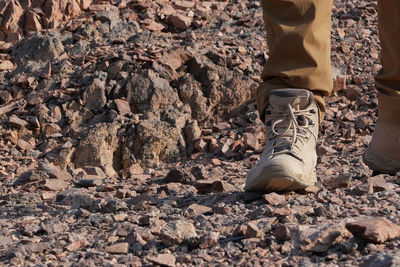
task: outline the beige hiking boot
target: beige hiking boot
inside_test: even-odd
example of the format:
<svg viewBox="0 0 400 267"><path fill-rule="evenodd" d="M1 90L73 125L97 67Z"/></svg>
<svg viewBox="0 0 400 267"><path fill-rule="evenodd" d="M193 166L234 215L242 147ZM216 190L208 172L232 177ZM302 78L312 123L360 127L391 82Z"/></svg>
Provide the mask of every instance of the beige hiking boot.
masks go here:
<svg viewBox="0 0 400 267"><path fill-rule="evenodd" d="M400 171L400 126L387 124L378 121L371 141L363 156L364 163L374 171L381 173L393 175Z"/></svg>
<svg viewBox="0 0 400 267"><path fill-rule="evenodd" d="M266 133L266 147L259 161L248 173L245 187L245 191L288 191L300 189L316 184L316 176L315 169L317 161L316 144L318 133L319 114L317 105L313 100L313 95L310 91L302 89L279 89L270 92L269 102L270 104L265 113Z"/></svg>
<svg viewBox="0 0 400 267"><path fill-rule="evenodd" d="M378 106L378 122L371 141L363 156L365 164L370 167L373 171L386 174L394 175L400 171L400 96L388 95L381 93L378 98L379 105Z"/></svg>

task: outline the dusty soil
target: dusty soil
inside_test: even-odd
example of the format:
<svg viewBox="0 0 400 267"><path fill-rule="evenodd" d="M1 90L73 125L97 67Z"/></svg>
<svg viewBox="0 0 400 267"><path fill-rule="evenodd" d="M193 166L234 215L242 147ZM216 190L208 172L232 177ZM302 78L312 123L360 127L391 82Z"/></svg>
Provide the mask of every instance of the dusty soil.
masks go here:
<svg viewBox="0 0 400 267"><path fill-rule="evenodd" d="M373 77L380 69L376 1L335 1L332 23L332 57L335 80L335 93L327 100L329 109L321 126L318 148L318 185L300 192L260 194L243 192L246 173L259 158L265 137L255 106L254 93L262 67L268 57L260 1L172 1L118 0L104 1L66 0L26 1L0 1L1 34L0 44L0 262L7 266L152 266L255 266L398 266L400 262L399 176L373 174L362 162L361 156L371 137L377 117L377 103Z"/></svg>

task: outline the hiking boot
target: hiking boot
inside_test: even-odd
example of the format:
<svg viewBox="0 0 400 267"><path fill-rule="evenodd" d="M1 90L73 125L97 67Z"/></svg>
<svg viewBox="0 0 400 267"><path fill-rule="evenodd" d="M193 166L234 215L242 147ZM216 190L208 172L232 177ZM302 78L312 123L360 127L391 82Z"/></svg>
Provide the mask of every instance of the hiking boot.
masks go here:
<svg viewBox="0 0 400 267"><path fill-rule="evenodd" d="M389 95L381 93L378 97L378 122L371 141L363 156L364 163L376 172L393 175L400 171L400 115L400 96L393 95Z"/></svg>
<svg viewBox="0 0 400 267"><path fill-rule="evenodd" d="M269 105L265 112L266 136L266 146L259 161L248 173L245 188L246 191L288 191L302 189L315 184L317 180L315 170L317 161L316 144L318 133L319 112L317 105L313 99L313 95L310 91L302 89L278 89L270 92L269 99Z"/></svg>
<svg viewBox="0 0 400 267"><path fill-rule="evenodd" d="M388 124L378 121L371 141L363 156L364 163L371 169L374 171L385 174L394 175L400 171L400 126Z"/></svg>

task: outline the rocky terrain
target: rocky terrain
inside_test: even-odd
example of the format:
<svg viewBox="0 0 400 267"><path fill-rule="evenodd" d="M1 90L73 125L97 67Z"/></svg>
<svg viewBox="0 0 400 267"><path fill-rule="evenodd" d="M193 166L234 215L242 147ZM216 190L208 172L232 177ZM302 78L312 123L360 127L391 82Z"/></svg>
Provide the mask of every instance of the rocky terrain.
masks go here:
<svg viewBox="0 0 400 267"><path fill-rule="evenodd" d="M332 23L332 52L335 92L327 101L329 109L321 126L319 144L318 185L299 192L262 194L243 192L246 173L258 159L264 144L263 123L259 120L254 100L254 94L262 67L268 57L260 0L217 1L139 0L1 0L0 8L0 263L7 266L258 266L398 266L400 262L400 217L399 211L400 177L373 173L362 163L361 156L371 137L377 117L377 103L373 77L380 69L376 0L335 1Z"/></svg>

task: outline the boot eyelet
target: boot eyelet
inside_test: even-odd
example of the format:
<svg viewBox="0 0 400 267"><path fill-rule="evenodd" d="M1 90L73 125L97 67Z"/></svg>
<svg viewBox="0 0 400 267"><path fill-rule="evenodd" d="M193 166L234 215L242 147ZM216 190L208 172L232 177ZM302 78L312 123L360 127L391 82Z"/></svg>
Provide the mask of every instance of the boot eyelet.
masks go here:
<svg viewBox="0 0 400 267"><path fill-rule="evenodd" d="M312 114L316 114L317 111L315 109L311 109L310 112Z"/></svg>

